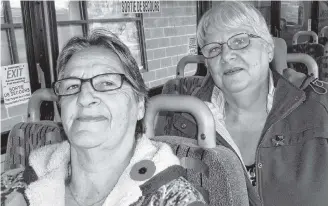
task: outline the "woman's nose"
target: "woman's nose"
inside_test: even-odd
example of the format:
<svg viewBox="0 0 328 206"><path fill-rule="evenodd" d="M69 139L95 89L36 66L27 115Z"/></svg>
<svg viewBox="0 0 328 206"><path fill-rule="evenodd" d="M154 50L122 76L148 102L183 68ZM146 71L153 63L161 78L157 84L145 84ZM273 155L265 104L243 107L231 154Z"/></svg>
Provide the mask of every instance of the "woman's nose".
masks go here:
<svg viewBox="0 0 328 206"><path fill-rule="evenodd" d="M94 95L96 91L93 88L90 82L86 82L81 84L81 90L79 94L78 95L78 104L79 104L84 107L90 107L90 106L99 104L100 100L95 96Z"/></svg>
<svg viewBox="0 0 328 206"><path fill-rule="evenodd" d="M230 61L235 59L235 55L234 50L230 49L228 45L227 44L223 44L222 46L221 57L221 61L224 62L232 62Z"/></svg>

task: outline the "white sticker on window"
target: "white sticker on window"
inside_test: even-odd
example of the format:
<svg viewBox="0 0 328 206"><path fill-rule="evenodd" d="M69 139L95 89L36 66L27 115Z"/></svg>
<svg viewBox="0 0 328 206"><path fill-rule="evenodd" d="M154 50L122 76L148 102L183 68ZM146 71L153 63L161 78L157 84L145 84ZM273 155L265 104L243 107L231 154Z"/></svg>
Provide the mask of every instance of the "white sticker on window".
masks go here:
<svg viewBox="0 0 328 206"><path fill-rule="evenodd" d="M4 99L5 107L10 107L25 103L29 101L31 94L30 81L28 68L28 64L27 63L23 63L21 64L17 64L5 66L1 66L2 81L3 95Z"/></svg>
<svg viewBox="0 0 328 206"><path fill-rule="evenodd" d="M196 37L190 37L188 40L188 45L189 55L197 55L197 42Z"/></svg>
<svg viewBox="0 0 328 206"><path fill-rule="evenodd" d="M121 4L121 9L122 13L149 13L160 12L160 1L122 1Z"/></svg>

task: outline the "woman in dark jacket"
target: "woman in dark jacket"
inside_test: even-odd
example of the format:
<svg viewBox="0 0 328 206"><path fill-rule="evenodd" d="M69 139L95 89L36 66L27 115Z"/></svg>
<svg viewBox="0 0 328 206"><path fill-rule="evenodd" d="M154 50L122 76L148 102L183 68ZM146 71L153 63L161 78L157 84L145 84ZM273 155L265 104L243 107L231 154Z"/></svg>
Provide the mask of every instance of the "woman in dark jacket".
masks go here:
<svg viewBox="0 0 328 206"><path fill-rule="evenodd" d="M320 81L307 78L293 84L277 72L269 68L269 64L272 60L274 55L274 44L264 19L260 12L251 5L243 2L231 1L223 2L206 12L199 23L197 31L198 42L205 60L209 73L202 81L189 82L187 78L179 80L178 93L196 96L205 102L212 112L216 122L217 144L224 145L234 151L244 166L246 176L248 180L248 191L251 205L263 205L267 206L286 205L308 206L313 205L327 205L328 199L328 109L327 94L319 94L313 89ZM159 125L163 125L164 130L157 134L184 136L195 138L197 131L193 118L187 114L175 113L169 113ZM289 79L297 79L292 71Z"/></svg>

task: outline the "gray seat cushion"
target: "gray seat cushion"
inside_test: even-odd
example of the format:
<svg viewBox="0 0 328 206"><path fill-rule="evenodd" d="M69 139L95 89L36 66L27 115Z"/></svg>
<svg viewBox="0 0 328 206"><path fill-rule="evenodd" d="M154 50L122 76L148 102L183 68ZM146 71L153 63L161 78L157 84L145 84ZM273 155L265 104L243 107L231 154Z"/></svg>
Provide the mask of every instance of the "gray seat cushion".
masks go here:
<svg viewBox="0 0 328 206"><path fill-rule="evenodd" d="M188 138L172 136L157 136L151 139L153 140L168 143L172 148L176 155L181 159L188 157L190 158L186 160L194 159L196 167L202 166L202 170L196 169L188 169L187 172L188 181L194 184L203 193L205 197L208 196L207 200L210 205L234 206L241 205L246 206L249 204L245 178L242 166L237 156L230 150L222 146L217 146L216 148L208 149L203 149L198 146L196 140Z"/></svg>
<svg viewBox="0 0 328 206"><path fill-rule="evenodd" d="M26 167L28 162L28 157L31 151L38 148L50 144L63 141L66 137L62 127L54 122L50 121L42 121L38 122L28 123L23 122L16 124L10 132L8 138L7 148L6 153L4 171L21 167Z"/></svg>

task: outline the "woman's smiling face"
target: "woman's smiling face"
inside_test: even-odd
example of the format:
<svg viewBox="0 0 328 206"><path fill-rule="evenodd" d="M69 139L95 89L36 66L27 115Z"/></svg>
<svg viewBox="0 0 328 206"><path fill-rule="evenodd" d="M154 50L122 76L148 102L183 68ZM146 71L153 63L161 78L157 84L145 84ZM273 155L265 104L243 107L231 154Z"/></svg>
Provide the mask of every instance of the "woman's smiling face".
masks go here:
<svg viewBox="0 0 328 206"><path fill-rule="evenodd" d="M83 82L79 93L73 95L61 97L60 103L62 120L65 131L71 143L77 146L85 148L93 148L104 144L108 147L114 147L121 142L129 131L134 133L137 120L142 119L144 114L144 101L139 101L135 94L131 85L124 80L121 88L113 91L99 92L94 90L90 82ZM74 54L68 62L60 78L76 77L83 79L91 78L100 74L111 73L125 74L121 61L115 53L107 49L99 47L90 47Z"/></svg>
<svg viewBox="0 0 328 206"><path fill-rule="evenodd" d="M254 87L264 82L267 78L269 66L269 62L271 57L270 51L268 51L266 42L260 38L250 38L250 44L246 47L239 50L233 50L225 44L222 47L221 53L217 56L210 59L205 59L210 72L216 85L217 86L226 93L237 93L242 91L247 88ZM252 29L245 27L241 27L230 31L219 31L216 33L206 37L206 43L216 42L223 43L227 42L230 37L243 33L252 34Z"/></svg>

